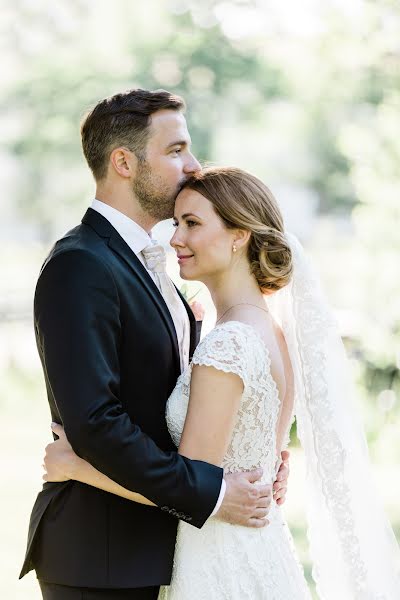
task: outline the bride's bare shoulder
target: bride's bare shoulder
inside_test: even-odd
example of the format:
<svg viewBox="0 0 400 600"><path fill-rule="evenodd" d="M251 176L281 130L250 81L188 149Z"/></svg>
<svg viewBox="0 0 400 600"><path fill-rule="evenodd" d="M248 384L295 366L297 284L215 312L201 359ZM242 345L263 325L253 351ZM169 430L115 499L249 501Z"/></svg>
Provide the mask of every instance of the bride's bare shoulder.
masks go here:
<svg viewBox="0 0 400 600"><path fill-rule="evenodd" d="M230 311L228 321L236 321L245 325L252 327L264 341L267 345L273 341L274 335L274 322L267 308L263 309L250 305L239 305Z"/></svg>

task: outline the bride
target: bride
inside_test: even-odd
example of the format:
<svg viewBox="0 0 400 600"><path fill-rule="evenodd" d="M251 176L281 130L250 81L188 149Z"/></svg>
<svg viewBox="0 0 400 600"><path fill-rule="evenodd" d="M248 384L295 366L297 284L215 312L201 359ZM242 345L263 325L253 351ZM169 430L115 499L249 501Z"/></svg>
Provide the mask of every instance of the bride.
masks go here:
<svg viewBox="0 0 400 600"><path fill-rule="evenodd" d="M177 252L181 278L205 282L218 312L215 328L199 343L189 367L181 374L167 405L167 424L181 455L222 466L228 472L264 467L263 483L274 482L281 451L286 448L291 423L295 416L307 464L309 539L318 596L330 600L393 600L400 597L400 551L372 490L365 441L351 407L351 392L346 371L346 361L337 328L311 268L297 239L285 232L279 208L269 189L255 177L236 168L210 168L190 178L176 199L174 220L176 229L171 244ZM222 522L216 514L199 530L181 521L178 529L171 585L160 589L159 600L264 600L298 600L311 598L288 528L278 503L271 504L267 527L254 530ZM151 501L118 485L74 454L60 425L52 426L59 439L46 448L46 482L72 478L135 501L151 505Z"/></svg>

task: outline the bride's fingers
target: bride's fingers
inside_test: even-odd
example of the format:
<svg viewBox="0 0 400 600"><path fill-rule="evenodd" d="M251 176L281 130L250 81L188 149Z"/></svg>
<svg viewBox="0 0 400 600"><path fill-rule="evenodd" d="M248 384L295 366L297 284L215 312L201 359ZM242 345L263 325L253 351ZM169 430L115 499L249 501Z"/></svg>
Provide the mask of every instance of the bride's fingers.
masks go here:
<svg viewBox="0 0 400 600"><path fill-rule="evenodd" d="M288 461L290 456L290 452L286 450L285 450L281 452L281 456L282 462L286 462Z"/></svg>
<svg viewBox="0 0 400 600"><path fill-rule="evenodd" d="M276 482L273 487L273 495L277 494L277 493L287 489L287 482Z"/></svg>
<svg viewBox="0 0 400 600"><path fill-rule="evenodd" d="M276 481L273 486L273 494L275 495L279 490L288 488L287 487L287 482L285 481L279 482L281 481Z"/></svg>
<svg viewBox="0 0 400 600"><path fill-rule="evenodd" d="M54 433L61 439L65 441L67 439L65 434L64 429L61 425L54 422L51 423L51 428Z"/></svg>
<svg viewBox="0 0 400 600"><path fill-rule="evenodd" d="M275 501L279 504L282 504L285 500L287 489L286 487L283 487L277 491L274 495L273 497Z"/></svg>
<svg viewBox="0 0 400 600"><path fill-rule="evenodd" d="M287 497L283 494L281 495L276 495L278 496L274 497L274 501L279 505L283 504L285 502L286 498Z"/></svg>
<svg viewBox="0 0 400 600"><path fill-rule="evenodd" d="M287 480L289 475L289 468L287 464L288 463L283 462L282 461L281 466L276 477L276 480L279 481Z"/></svg>
<svg viewBox="0 0 400 600"><path fill-rule="evenodd" d="M45 481L47 481L47 474L48 476L47 470L45 464L43 464L41 465L44 472L42 476L42 480Z"/></svg>

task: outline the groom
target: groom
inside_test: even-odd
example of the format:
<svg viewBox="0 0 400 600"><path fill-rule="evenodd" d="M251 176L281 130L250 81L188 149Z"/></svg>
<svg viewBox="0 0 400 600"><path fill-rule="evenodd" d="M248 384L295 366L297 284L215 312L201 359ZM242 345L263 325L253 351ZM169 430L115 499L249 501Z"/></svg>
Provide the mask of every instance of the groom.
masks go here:
<svg viewBox="0 0 400 600"><path fill-rule="evenodd" d="M35 568L45 600L100 599L157 599L159 585L170 582L178 518L200 528L211 515L240 525L261 526L270 502L268 487L251 485L260 478L260 472L226 475L217 466L179 456L170 438L165 419L165 405L179 375L189 361L198 341L193 313L174 287L162 296L159 277L146 257L152 242L149 232L156 223L172 216L175 198L183 182L201 167L190 151L190 139L183 113L183 99L164 91L130 90L99 102L84 120L81 128L83 151L96 181L96 197L80 224L55 244L42 268L36 288L34 314L37 344L43 368L52 420L62 423L74 451L118 483L151 499L161 510L132 502L77 482L46 483L38 496L31 515L27 553L20 577ZM288 471L284 466L279 476L277 497L284 496Z"/></svg>

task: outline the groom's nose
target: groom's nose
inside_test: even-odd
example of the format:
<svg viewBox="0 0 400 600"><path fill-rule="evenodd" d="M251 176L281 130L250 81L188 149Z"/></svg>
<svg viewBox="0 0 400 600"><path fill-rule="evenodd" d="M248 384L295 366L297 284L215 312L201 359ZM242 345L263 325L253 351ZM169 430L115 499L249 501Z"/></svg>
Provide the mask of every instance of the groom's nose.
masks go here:
<svg viewBox="0 0 400 600"><path fill-rule="evenodd" d="M187 174L191 174L197 172L201 170L201 166L199 162L195 157L193 154L189 153L188 159L184 166L184 172Z"/></svg>

